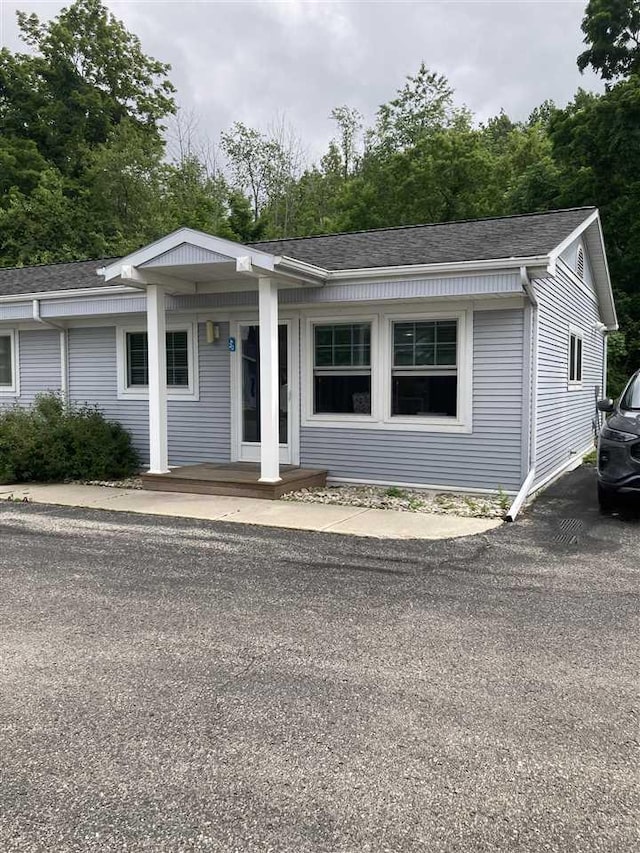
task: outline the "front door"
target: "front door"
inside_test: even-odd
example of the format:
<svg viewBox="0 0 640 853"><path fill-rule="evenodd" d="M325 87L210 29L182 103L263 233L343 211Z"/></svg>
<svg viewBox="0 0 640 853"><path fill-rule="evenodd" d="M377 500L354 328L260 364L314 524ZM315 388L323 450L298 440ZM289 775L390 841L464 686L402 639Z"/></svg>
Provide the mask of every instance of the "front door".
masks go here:
<svg viewBox="0 0 640 853"><path fill-rule="evenodd" d="M236 411L235 425L236 435L236 454L238 461L260 461L260 362L259 343L260 331L257 323L237 323L234 379ZM291 385L292 367L292 325L290 321L282 321L278 328L279 381L278 389L280 464L289 464L294 461L292 449Z"/></svg>

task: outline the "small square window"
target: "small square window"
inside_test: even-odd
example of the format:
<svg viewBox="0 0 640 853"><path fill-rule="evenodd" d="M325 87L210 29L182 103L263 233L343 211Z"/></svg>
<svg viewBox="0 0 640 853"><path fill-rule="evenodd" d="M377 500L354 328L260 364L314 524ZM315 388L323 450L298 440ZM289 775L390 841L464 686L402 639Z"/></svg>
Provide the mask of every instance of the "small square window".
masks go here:
<svg viewBox="0 0 640 853"><path fill-rule="evenodd" d="M166 331L166 374L167 386L171 388L187 388L189 384L189 353L188 334L186 330ZM147 388L149 383L148 372L148 338L146 332L126 332L126 354L127 362L126 366L127 388Z"/></svg>

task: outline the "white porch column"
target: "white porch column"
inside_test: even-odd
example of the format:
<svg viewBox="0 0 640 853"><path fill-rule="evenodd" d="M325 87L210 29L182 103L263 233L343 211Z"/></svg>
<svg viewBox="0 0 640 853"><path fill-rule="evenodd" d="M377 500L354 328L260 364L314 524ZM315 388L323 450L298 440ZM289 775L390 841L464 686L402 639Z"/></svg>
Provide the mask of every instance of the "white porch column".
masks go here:
<svg viewBox="0 0 640 853"><path fill-rule="evenodd" d="M149 392L149 417L150 463L149 473L159 474L168 472L167 408L165 291L160 285L148 285L147 291L148 382Z"/></svg>
<svg viewBox="0 0 640 853"><path fill-rule="evenodd" d="M260 394L261 459L260 482L275 483L280 481L279 460L279 381L278 358L278 290L273 279L260 277L259 282L259 314Z"/></svg>

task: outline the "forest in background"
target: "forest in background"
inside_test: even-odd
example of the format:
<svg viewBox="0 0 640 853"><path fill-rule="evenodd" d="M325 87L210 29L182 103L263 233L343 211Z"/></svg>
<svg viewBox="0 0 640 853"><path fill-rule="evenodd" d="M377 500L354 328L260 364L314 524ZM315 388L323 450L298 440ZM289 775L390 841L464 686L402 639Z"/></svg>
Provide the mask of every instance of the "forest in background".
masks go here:
<svg viewBox="0 0 640 853"><path fill-rule="evenodd" d="M618 392L625 376L640 366L640 290L637 273L640 263L640 0L589 0L582 23L585 51L576 59L581 70L591 66L606 83L603 95L580 90L564 109L545 101L524 121L514 121L504 112L481 124L457 99L447 79L422 63L379 108L371 124L350 105L337 106L330 112L336 133L322 157L310 163L303 140L283 117L275 117L270 128L254 128L237 121L215 140L207 139L195 116L178 111L168 65L145 54L137 36L128 31L99 0L77 0L51 21L21 11L17 17L26 52L0 51L0 266L11 266L122 255L183 225L242 241L514 214L585 205L600 207L621 329L610 338L610 382Z"/></svg>

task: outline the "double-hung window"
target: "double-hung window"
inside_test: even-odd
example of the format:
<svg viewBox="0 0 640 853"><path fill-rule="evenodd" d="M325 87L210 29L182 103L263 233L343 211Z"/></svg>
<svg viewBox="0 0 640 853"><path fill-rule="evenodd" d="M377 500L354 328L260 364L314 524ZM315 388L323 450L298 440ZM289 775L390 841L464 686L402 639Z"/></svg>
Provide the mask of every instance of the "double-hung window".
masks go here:
<svg viewBox="0 0 640 853"><path fill-rule="evenodd" d="M444 417L456 418L458 414L458 321L454 319L436 320L403 320L392 323L391 400L391 416Z"/></svg>
<svg viewBox="0 0 640 853"><path fill-rule="evenodd" d="M166 331L166 379L168 396L183 399L198 399L198 376L196 330L195 324L187 324L183 327L171 328ZM132 328L118 327L118 394L120 398L146 399L148 395L149 379L149 351L147 330Z"/></svg>
<svg viewBox="0 0 640 853"><path fill-rule="evenodd" d="M570 386L578 386L582 384L583 366L583 338L581 333L574 329L570 329L569 338L569 359L568 376Z"/></svg>
<svg viewBox="0 0 640 853"><path fill-rule="evenodd" d="M313 326L313 414L371 415L372 408L371 355L372 338L370 321L347 323L321 323Z"/></svg>
<svg viewBox="0 0 640 853"><path fill-rule="evenodd" d="M167 387L173 387L184 388L189 386L189 349L188 334L186 330L166 331L166 367ZM146 332L126 332L127 380L127 387L148 387L148 341Z"/></svg>
<svg viewBox="0 0 640 853"><path fill-rule="evenodd" d="M0 394L12 394L16 392L16 377L17 371L15 361L14 336L13 332L9 333L0 331Z"/></svg>

